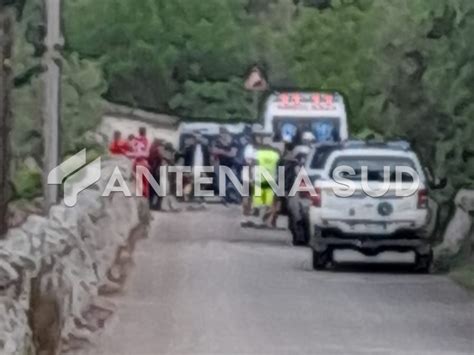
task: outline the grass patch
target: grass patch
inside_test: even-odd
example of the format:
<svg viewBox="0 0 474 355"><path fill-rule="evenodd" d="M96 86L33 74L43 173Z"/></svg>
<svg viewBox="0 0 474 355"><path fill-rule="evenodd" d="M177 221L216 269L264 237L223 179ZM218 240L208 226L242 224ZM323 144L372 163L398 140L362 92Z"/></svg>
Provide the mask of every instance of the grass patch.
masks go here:
<svg viewBox="0 0 474 355"><path fill-rule="evenodd" d="M474 294L474 258L464 264L457 267L451 271L449 275L457 282L466 288Z"/></svg>

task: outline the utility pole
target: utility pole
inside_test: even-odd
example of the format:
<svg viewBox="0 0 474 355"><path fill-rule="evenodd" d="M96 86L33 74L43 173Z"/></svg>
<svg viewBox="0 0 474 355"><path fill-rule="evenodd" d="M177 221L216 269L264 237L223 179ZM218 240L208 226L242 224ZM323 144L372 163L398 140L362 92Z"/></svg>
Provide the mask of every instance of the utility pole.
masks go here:
<svg viewBox="0 0 474 355"><path fill-rule="evenodd" d="M10 97L13 84L13 79L11 61L13 42L13 31L15 19L13 9L1 2L0 7L0 239L4 236L8 228L7 213L8 202L10 197L10 159L11 155L10 134L12 123L11 101Z"/></svg>
<svg viewBox="0 0 474 355"><path fill-rule="evenodd" d="M61 32L61 0L44 0L47 27L46 25L45 51L43 59L43 65L45 69L43 76L43 107L42 111L43 125L44 158L43 164L44 174L43 178L44 206L46 213L51 207L58 202L59 192L59 186L55 185L48 185L47 180L50 171L59 165L60 147L59 132L60 134L60 115L61 111L60 106L61 76L61 50L63 46L63 38Z"/></svg>

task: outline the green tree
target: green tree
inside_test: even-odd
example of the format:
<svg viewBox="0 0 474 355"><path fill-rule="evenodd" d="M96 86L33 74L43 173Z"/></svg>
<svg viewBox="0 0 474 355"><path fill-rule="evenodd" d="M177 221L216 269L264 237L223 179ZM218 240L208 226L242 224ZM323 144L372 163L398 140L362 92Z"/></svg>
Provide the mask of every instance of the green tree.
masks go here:
<svg viewBox="0 0 474 355"><path fill-rule="evenodd" d="M366 80L373 74L371 69L374 61L371 45L373 41L373 30L367 27L368 15L366 9L371 3L362 5L359 1L340 2L334 1L332 7L322 10L315 8L305 8L301 13L289 37L291 45L290 59L286 61L291 63L291 74L295 78L298 87L313 90L335 90L344 94L351 109L352 117L352 128L356 131L364 127L359 114L366 91Z"/></svg>
<svg viewBox="0 0 474 355"><path fill-rule="evenodd" d="M62 89L62 129L61 133L62 151L64 155L76 152L85 146L89 142L85 142L85 134L97 128L101 121L103 110L103 101L101 97L106 91L107 85L104 79L100 64L91 60L81 59L75 52L65 58L63 64Z"/></svg>
<svg viewBox="0 0 474 355"><path fill-rule="evenodd" d="M469 14L473 7L469 1L455 1L450 4L417 0L396 0L387 4L375 3L371 10L371 27L380 28L375 42L374 51L378 59L372 63L375 74L366 81L367 89L371 94L365 97L361 116L365 121L364 125L389 137L401 137L409 139L420 153L427 164L431 166L437 175L450 177L449 189L443 193L450 198L456 189L473 181L469 171L473 163L469 161L472 150L472 91L469 86L472 81L472 67L470 63L474 51L464 44L474 29Z"/></svg>
<svg viewBox="0 0 474 355"><path fill-rule="evenodd" d="M217 118L228 117L234 113L235 105L230 97L228 101L222 100L220 91L217 95L213 93L223 90L237 96L236 102L246 102L246 94L243 89L237 90L230 77L243 77L251 63L249 58L249 35L245 25L245 2L232 0L188 1L184 0L168 1L152 1L148 0L126 1L106 0L102 1L82 0L66 4L66 15L69 19L66 28L69 49L77 50L83 55L102 57L110 87L107 96L111 100L167 112L171 107L176 113L189 114L188 106L190 101L196 100L192 116L203 116L209 112L198 109L206 103L212 104L216 103L218 110L211 110ZM193 90L199 86L205 91L201 96ZM245 106L235 114L246 115ZM85 34L83 28L89 29ZM97 16L89 16L92 12Z"/></svg>
<svg viewBox="0 0 474 355"><path fill-rule="evenodd" d="M474 35L474 20L472 16L474 5L471 1L460 0L451 2L450 6L446 6L443 16L439 17L436 38L432 40L432 44L426 60L426 71L423 77L423 85L428 101L432 107L433 115L436 119L435 127L434 158L434 167L437 174L449 176L449 188L446 192L445 197L452 197L458 188L465 186L474 186L474 93L472 89L472 83L474 79L474 50L469 44L468 39Z"/></svg>
<svg viewBox="0 0 474 355"><path fill-rule="evenodd" d="M251 13L250 18L252 38L252 57L254 62L264 69L268 77L269 82L272 88L294 88L297 86L291 69L295 63L293 54L294 44L289 34L295 31L294 28L297 24L299 19L298 15L299 7L295 4L293 0L273 0L275 1L266 3L265 11Z"/></svg>
<svg viewBox="0 0 474 355"><path fill-rule="evenodd" d="M43 141L41 113L42 94L43 88L41 77L42 72L41 57L43 50L43 37L44 31L43 4L42 0L32 0L26 3L18 22L15 39L14 58L15 87L13 91L13 107L14 123L12 133L12 149L14 170L12 175L17 182L16 186L16 197L34 197L41 194L41 180L38 176L39 171L25 166L23 162L29 158L34 158L38 167L41 167L43 158ZM95 60L80 58L76 53L71 51L65 54L63 60L61 104L62 117L61 128L61 150L63 155L78 151L89 143L85 141L85 134L98 126L102 116L102 95L106 92L107 84L103 75L101 63Z"/></svg>

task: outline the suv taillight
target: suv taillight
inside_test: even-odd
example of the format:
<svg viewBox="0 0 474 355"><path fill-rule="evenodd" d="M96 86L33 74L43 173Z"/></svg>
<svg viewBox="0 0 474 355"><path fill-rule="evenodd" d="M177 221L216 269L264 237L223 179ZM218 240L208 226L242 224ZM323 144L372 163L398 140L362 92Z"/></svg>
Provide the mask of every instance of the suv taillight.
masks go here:
<svg viewBox="0 0 474 355"><path fill-rule="evenodd" d="M315 188L315 194L312 195L309 191L305 190L306 191L300 191L299 193L301 198L310 200L313 206L316 207L321 207L321 189L319 188ZM300 188L305 189L307 188L307 186L303 180L300 185Z"/></svg>
<svg viewBox="0 0 474 355"><path fill-rule="evenodd" d="M428 206L428 191L425 189L423 189L418 191L418 206L417 204L418 209L426 209Z"/></svg>
<svg viewBox="0 0 474 355"><path fill-rule="evenodd" d="M312 206L317 207L321 207L322 199L321 193L321 189L319 188L315 188L316 194L312 196L310 196L311 202L312 202Z"/></svg>

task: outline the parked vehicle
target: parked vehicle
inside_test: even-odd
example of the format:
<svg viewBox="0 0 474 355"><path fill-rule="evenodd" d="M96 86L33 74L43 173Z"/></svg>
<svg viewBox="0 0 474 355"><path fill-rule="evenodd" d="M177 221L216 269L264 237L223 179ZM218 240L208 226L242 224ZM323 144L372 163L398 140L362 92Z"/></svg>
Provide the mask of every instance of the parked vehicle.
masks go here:
<svg viewBox="0 0 474 355"><path fill-rule="evenodd" d="M266 103L264 115L264 131L269 135L273 136L275 142L279 142L285 137L292 137L296 145L304 132L311 132L318 143L333 142L338 142L347 140L349 135L346 109L343 97L339 93L299 92L287 92L285 93L276 93L269 96Z"/></svg>
<svg viewBox="0 0 474 355"><path fill-rule="evenodd" d="M230 124L226 124L214 122L184 122L180 124L178 131L179 133L179 142L178 147L181 152L185 150L195 139L197 133L204 143L209 149L215 146L223 128L229 133L232 139L232 144L241 150L243 147L239 145L243 136L246 135L245 130L248 125L244 123ZM234 185L229 181L227 181L225 194L223 198L224 203L237 204L241 204L241 197ZM207 189L212 191L219 196L219 176L216 169L213 173L208 173L207 177L212 178L212 184L209 184ZM240 176L240 170L243 162L236 158L235 165L231 167L236 175ZM210 164L218 164L218 160L215 155L211 153Z"/></svg>
<svg viewBox="0 0 474 355"><path fill-rule="evenodd" d="M223 124L215 122L184 122L180 124L178 130L179 140L178 145L178 149L181 150L186 146L186 141L191 137L197 132L207 139L210 145L219 134L219 130L223 127L227 129L232 135L236 137L242 134L244 130L247 125L243 123L233 124Z"/></svg>
<svg viewBox="0 0 474 355"><path fill-rule="evenodd" d="M367 255L372 256L384 251L415 252L415 266L417 270L425 272L429 270L432 262L432 250L426 229L428 222L428 197L427 182L418 158L407 143L399 142L376 144L357 142L348 142L340 149L333 150L325 160L324 166L314 184L317 195L312 200L309 209L309 243L313 253L313 269L324 269L332 260L332 252L337 249L352 249Z"/></svg>
<svg viewBox="0 0 474 355"><path fill-rule="evenodd" d="M288 226L292 236L292 243L296 246L304 246L308 244L310 235L309 228L309 209L312 203L313 198L309 192L300 192L293 196L286 197L286 205L288 217ZM329 155L334 151L341 148L341 144L327 144L323 145L319 145L312 150L305 158L304 171L308 176L310 181L315 182L321 175L326 161ZM299 173L298 159L295 159L295 164L288 169L294 169L295 174Z"/></svg>
<svg viewBox="0 0 474 355"><path fill-rule="evenodd" d="M266 103L264 115L264 133L273 137L273 141L278 144L284 141L290 141L296 146L303 144L303 136L309 133L314 137L316 145L320 146L328 144L332 145L348 139L348 125L346 108L343 97L337 93L305 92L283 92L270 95ZM293 236L293 243L298 246L307 244L307 236L304 218L306 209L307 199L299 196L288 196L282 202L282 214L288 214L290 230ZM300 169L299 162L287 161L285 167L287 179L296 172L291 169Z"/></svg>

